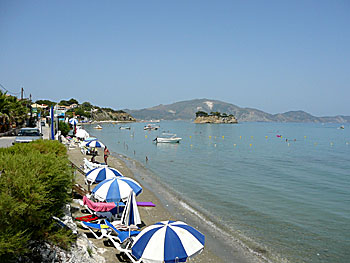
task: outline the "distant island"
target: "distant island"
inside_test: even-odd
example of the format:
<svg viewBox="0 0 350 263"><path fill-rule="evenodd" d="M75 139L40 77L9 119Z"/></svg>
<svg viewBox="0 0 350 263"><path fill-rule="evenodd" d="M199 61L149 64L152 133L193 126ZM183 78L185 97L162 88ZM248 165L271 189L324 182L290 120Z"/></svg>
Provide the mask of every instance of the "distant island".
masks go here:
<svg viewBox="0 0 350 263"><path fill-rule="evenodd" d="M235 124L239 122L237 120L232 114L228 115L225 113L221 114L220 112L212 112L209 114L203 111L199 111L197 112L196 113L196 118L194 121L194 123L201 124L208 123L215 124L219 124L223 123L228 124Z"/></svg>
<svg viewBox="0 0 350 263"><path fill-rule="evenodd" d="M149 108L134 110L125 109L123 110L139 120L149 120L153 119L168 120L194 120L196 112L200 111L207 112L225 112L229 115L233 115L238 122L288 122L311 123L350 123L350 116L343 116L341 115L335 116L317 117L301 110L282 113L272 114L253 108L243 108L233 104L217 100L207 99L194 99L192 100L182 101L166 105L160 105Z"/></svg>

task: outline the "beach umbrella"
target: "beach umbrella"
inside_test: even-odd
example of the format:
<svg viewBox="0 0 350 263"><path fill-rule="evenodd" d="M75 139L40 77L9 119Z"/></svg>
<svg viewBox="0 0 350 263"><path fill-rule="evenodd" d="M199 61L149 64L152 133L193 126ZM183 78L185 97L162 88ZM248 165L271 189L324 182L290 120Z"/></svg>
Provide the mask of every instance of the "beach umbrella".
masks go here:
<svg viewBox="0 0 350 263"><path fill-rule="evenodd" d="M136 225L141 224L141 220L137 205L135 192L131 190L127 200L126 206L122 214L121 220L121 224L129 227L132 225Z"/></svg>
<svg viewBox="0 0 350 263"><path fill-rule="evenodd" d="M84 142L88 142L93 140L97 140L97 138L95 137L89 137L85 139Z"/></svg>
<svg viewBox="0 0 350 263"><path fill-rule="evenodd" d="M97 140L93 140L91 141L86 143L85 146L89 147L100 148L105 148L105 145L101 142Z"/></svg>
<svg viewBox="0 0 350 263"><path fill-rule="evenodd" d="M111 179L117 177L123 176L117 169L108 167L99 167L89 171L86 175L86 181L90 182L90 184L94 183L98 183L101 182L106 179Z"/></svg>
<svg viewBox="0 0 350 263"><path fill-rule="evenodd" d="M136 236L131 251L132 255L138 260L145 262L161 263L162 262L186 262L187 258L201 252L204 247L205 240L205 236L192 227L181 221L163 221L148 227L141 231L139 235Z"/></svg>
<svg viewBox="0 0 350 263"><path fill-rule="evenodd" d="M89 136L89 134L86 130L82 129L78 129L75 135L76 137L81 138L88 138Z"/></svg>
<svg viewBox="0 0 350 263"><path fill-rule="evenodd" d="M100 201L113 202L117 202L121 200L125 201L128 197L130 191L134 191L137 196L142 192L142 188L137 182L130 178L122 176L111 179L107 179L99 183L92 191L93 196Z"/></svg>
<svg viewBox="0 0 350 263"><path fill-rule="evenodd" d="M72 119L69 119L68 123L69 121L69 125L70 124L74 126L76 126L78 124L78 120L74 118L70 118Z"/></svg>

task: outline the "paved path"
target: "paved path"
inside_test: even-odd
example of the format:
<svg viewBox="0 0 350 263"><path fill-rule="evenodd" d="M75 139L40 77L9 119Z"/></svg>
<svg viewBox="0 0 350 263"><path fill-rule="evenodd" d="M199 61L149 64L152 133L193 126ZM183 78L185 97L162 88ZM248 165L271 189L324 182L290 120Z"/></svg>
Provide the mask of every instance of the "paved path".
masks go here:
<svg viewBox="0 0 350 263"><path fill-rule="evenodd" d="M12 142L15 140L15 136L8 136L4 137L0 137L0 148L4 148L12 146Z"/></svg>
<svg viewBox="0 0 350 263"><path fill-rule="evenodd" d="M12 142L14 142L15 138L15 136L3 136L5 137L0 137L0 148L4 148L12 146ZM43 139L49 139L50 129L48 126L44 126L43 128L42 126Z"/></svg>

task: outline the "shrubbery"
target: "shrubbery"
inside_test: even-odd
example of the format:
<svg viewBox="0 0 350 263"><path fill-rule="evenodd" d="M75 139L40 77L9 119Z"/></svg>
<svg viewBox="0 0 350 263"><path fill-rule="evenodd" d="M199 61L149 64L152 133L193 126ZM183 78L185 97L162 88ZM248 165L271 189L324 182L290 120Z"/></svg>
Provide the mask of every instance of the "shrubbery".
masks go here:
<svg viewBox="0 0 350 263"><path fill-rule="evenodd" d="M62 135L65 136L67 136L70 130L70 128L69 124L62 121L60 121L59 124L59 130L60 130ZM74 127L73 128L74 130Z"/></svg>
<svg viewBox="0 0 350 263"><path fill-rule="evenodd" d="M69 191L72 186L73 174L68 159L65 146L56 141L45 141L41 140L26 144L17 144L9 148L0 148L0 261L2 262L17 258L27 252L27 242L30 240L46 240L63 246L67 245L67 241L71 240L69 233L55 230L52 215L61 216L62 212L62 207L69 202L71 197Z"/></svg>

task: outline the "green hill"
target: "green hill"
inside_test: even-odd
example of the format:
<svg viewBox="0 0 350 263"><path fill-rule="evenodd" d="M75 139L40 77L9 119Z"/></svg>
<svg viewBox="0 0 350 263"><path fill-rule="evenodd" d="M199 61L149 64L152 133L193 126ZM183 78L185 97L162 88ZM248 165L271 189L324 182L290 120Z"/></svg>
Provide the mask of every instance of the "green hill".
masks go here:
<svg viewBox="0 0 350 263"><path fill-rule="evenodd" d="M242 108L233 104L228 103L216 100L206 99L193 99L195 100L182 101L171 104L165 105L160 104L160 105L148 108L137 110L132 110L126 109L124 111L130 114L137 119L142 120L160 119L167 120L192 120L196 117L195 113L198 111L203 111L208 113L213 112L219 112L234 115L239 122L326 122L345 123L350 122L350 116L319 117L316 117L303 111L291 111L284 113L274 114L270 114L254 108Z"/></svg>

